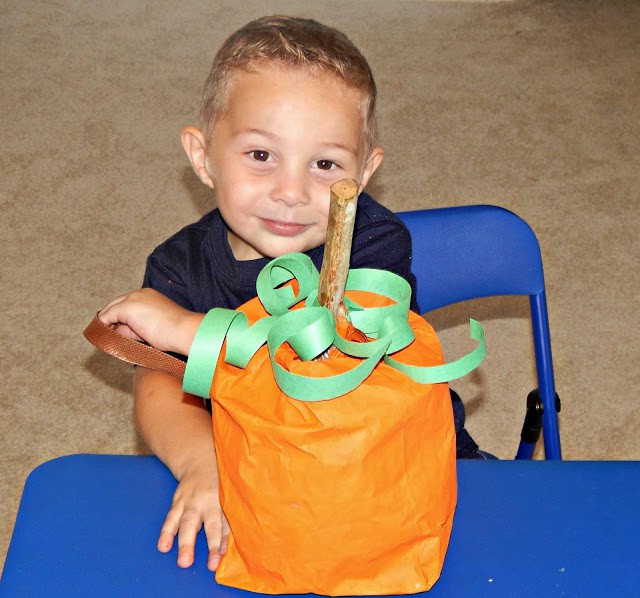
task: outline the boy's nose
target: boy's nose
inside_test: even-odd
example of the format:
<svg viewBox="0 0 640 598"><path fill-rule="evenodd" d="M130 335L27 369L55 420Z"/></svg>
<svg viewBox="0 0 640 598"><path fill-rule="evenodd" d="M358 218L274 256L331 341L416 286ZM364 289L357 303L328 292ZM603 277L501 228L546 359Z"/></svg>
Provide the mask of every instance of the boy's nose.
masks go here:
<svg viewBox="0 0 640 598"><path fill-rule="evenodd" d="M279 201L291 206L308 203L310 200L310 193L307 174L292 170L283 170L279 170L272 192L272 199Z"/></svg>

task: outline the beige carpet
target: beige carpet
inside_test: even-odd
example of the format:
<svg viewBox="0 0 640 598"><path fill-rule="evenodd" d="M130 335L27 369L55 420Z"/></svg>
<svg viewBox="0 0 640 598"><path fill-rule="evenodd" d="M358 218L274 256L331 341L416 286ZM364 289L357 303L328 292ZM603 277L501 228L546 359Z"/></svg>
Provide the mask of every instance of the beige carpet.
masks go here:
<svg viewBox="0 0 640 598"><path fill-rule="evenodd" d="M131 423L130 369L95 352L80 335L95 311L113 296L139 286L147 253L168 235L212 207L213 199L191 172L177 137L182 126L193 122L200 90L217 46L230 31L260 14L281 12L314 16L346 31L370 59L380 88L380 125L387 156L369 191L394 210L477 203L499 204L524 216L539 236L545 261L558 392L562 398L561 431L566 459L637 459L640 455L638 304L640 148L640 2L592 1L473 3L375 0L217 1L5 1L0 4L1 139L2 396L0 406L0 555L4 558L25 477L38 463L67 453L137 453L145 451ZM535 386L525 299L487 299L433 314L449 357L464 350L468 315L486 324L490 356L480 370L456 386L467 403L470 429L483 448L509 459L516 449L526 393Z"/></svg>

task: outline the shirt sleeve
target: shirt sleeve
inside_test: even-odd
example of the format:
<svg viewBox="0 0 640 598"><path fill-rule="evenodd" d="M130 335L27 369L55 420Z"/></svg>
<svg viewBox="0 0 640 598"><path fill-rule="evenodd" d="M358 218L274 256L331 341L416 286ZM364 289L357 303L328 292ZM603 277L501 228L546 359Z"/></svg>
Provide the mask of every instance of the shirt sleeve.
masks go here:
<svg viewBox="0 0 640 598"><path fill-rule="evenodd" d="M198 222L188 225L161 244L148 256L142 287L153 288L184 308L193 311L198 311L200 303L198 298L201 292L203 242L214 220L213 212L206 215Z"/></svg>
<svg viewBox="0 0 640 598"><path fill-rule="evenodd" d="M189 310L194 311L195 309L189 297L189 288L185 281L184 273L179 266L180 262L174 259L175 253L164 251L164 247L160 246L148 257L142 287L156 290L179 305Z"/></svg>

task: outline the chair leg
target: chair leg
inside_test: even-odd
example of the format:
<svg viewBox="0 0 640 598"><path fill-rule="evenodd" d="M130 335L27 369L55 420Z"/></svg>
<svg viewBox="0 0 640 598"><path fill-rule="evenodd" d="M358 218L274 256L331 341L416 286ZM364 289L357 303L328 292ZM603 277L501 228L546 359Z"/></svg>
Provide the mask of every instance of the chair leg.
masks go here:
<svg viewBox="0 0 640 598"><path fill-rule="evenodd" d="M542 428L542 416L544 409L540 395L539 390L535 389L528 394L525 418L521 432L521 441L515 459L520 460L532 459L535 448L540 436Z"/></svg>

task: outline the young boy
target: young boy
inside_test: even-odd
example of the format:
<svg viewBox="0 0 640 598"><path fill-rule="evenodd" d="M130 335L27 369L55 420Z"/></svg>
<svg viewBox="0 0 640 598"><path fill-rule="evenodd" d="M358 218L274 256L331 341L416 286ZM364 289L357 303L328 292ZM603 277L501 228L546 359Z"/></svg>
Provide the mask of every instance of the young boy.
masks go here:
<svg viewBox="0 0 640 598"><path fill-rule="evenodd" d="M335 181L349 177L359 181L361 192L383 159L383 149L375 145L375 82L365 58L342 33L311 20L286 17L266 17L249 23L229 37L218 51L203 93L199 128L188 126L182 131L182 144L199 179L215 191L218 208L164 242L149 257L142 290L115 299L104 308L99 318L126 336L147 341L158 349L186 354L204 314L213 307L235 308L255 296L256 276L270 259L291 252L307 252L319 270L322 260L328 216L329 188ZM152 451L166 464L179 482L173 502L160 533L157 549L167 553L178 535L178 566L187 567L193 563L195 538L203 524L209 548L208 568L215 571L225 547L229 529L219 504L217 472L209 411L198 398L182 393L180 382L163 373L137 368L134 383L135 410L138 429ZM394 215L362 192L359 197L350 267L393 270L415 287L415 279L410 271L411 245L407 230ZM462 428L464 414L458 401L459 438L467 443L458 451L473 457L477 447ZM411 309L419 311L414 298Z"/></svg>

